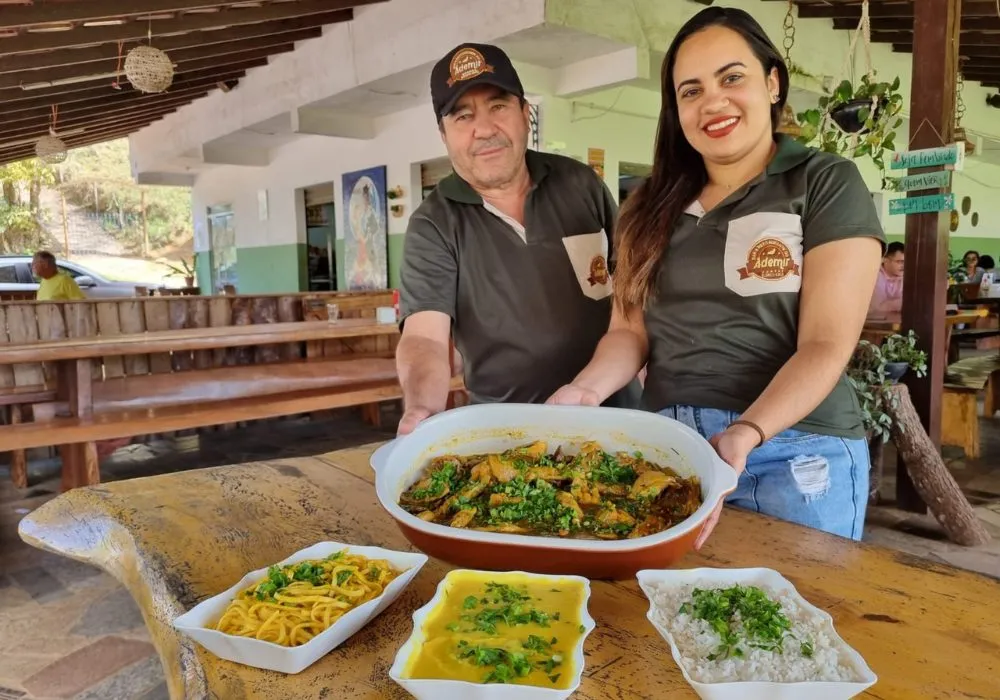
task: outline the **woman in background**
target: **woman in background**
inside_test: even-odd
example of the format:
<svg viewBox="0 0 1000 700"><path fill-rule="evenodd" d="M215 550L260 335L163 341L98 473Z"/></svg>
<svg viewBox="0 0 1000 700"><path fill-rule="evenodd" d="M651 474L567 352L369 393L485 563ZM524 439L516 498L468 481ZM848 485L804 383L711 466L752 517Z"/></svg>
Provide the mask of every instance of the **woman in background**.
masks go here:
<svg viewBox="0 0 1000 700"><path fill-rule="evenodd" d="M881 259L884 237L867 186L852 161L804 146L776 131L789 87L788 69L760 25L743 10L713 6L698 13L678 32L666 55L661 76L662 103L651 177L626 200L618 223L618 261L613 280L615 308L609 330L586 369L549 399L551 403L596 405L631 380L648 360L643 399L646 408L686 423L710 440L720 456L740 474L738 489L727 502L854 539L861 538L868 493L869 454L858 399L843 373L860 336ZM718 520L721 505L700 534L695 546L700 548Z"/></svg>
<svg viewBox="0 0 1000 700"><path fill-rule="evenodd" d="M980 265L979 255L977 251L973 250L968 250L963 257L963 265L961 269L967 276L965 283L970 284L977 284L981 283L985 271Z"/></svg>

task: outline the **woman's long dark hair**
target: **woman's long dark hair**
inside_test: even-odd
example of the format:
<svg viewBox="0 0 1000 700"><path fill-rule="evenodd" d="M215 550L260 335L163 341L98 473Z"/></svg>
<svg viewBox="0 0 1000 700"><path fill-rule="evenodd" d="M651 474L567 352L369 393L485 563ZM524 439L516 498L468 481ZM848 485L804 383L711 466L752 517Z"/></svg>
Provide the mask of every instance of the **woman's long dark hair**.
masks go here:
<svg viewBox="0 0 1000 700"><path fill-rule="evenodd" d="M662 101L651 175L624 203L617 226L616 247L618 258L613 283L615 300L626 311L637 306L643 308L654 290L656 275L667 247L670 233L685 209L707 184L708 178L702 157L689 143L684 135L679 121L677 99L673 84L673 69L680 46L693 35L712 26L723 26L740 34L748 44L767 74L776 67L779 79L779 100L771 106L772 130L777 127L788 94L789 78L788 70L777 49L757 22L744 10L711 6L699 12L682 27L668 49L661 70Z"/></svg>

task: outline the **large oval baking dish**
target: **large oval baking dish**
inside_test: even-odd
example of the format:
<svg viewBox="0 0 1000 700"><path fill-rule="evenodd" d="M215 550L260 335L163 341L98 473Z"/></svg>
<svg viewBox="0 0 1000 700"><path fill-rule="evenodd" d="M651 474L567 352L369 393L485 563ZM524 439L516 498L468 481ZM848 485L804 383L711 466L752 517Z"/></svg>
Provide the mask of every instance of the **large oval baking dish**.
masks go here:
<svg viewBox="0 0 1000 700"><path fill-rule="evenodd" d="M410 434L383 445L372 455L371 464L376 473L376 492L381 503L410 542L424 553L462 567L493 570L520 570L551 574L573 574L596 578L628 579L641 569L664 568L688 552L715 506L736 488L737 474L719 458L713 447L695 431L677 421L651 412L601 407L555 406L532 404L480 404L453 409L424 421ZM672 467L684 476L697 475L701 481L703 503L693 515L665 531L645 537L615 541L573 539L483 532L427 522L403 510L398 504L400 494L411 485L431 458L445 454L468 454L499 451L537 439L546 440L552 450L558 445L574 447L587 440L597 441L607 452L640 450L651 461Z"/></svg>

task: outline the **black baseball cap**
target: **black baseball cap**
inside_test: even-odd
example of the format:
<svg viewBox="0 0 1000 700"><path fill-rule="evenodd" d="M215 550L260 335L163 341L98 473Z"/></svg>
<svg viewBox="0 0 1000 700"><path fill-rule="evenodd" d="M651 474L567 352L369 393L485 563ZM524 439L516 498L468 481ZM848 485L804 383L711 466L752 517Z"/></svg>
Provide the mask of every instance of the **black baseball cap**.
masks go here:
<svg viewBox="0 0 1000 700"><path fill-rule="evenodd" d="M497 46L485 44L465 43L454 48L439 61L433 68L430 79L433 108L438 119L449 113L458 99L469 89L478 85L491 85L497 87L518 97L524 98L524 91L518 75L505 52Z"/></svg>

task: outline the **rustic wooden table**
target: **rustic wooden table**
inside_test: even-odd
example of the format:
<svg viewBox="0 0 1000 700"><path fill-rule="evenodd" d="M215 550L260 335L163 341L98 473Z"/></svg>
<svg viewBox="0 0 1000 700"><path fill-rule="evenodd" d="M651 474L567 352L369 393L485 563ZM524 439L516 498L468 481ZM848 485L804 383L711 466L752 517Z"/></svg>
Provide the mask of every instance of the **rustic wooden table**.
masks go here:
<svg viewBox="0 0 1000 700"><path fill-rule="evenodd" d="M391 608L339 648L297 676L287 676L222 661L172 631L171 619L230 586L247 572L279 560L304 547L325 539L410 549L376 499L368 459L374 445L315 457L224 467L126 481L71 491L49 502L20 521L20 536L32 545L97 565L125 584L139 605L163 662L172 699L408 698L386 675L399 647L410 633L412 611L427 601L449 565L432 560ZM997 698L1000 674L1000 628L993 621L1000 596L1000 581L741 511L727 510L706 549L683 559L680 566L773 567L792 580L806 598L832 614L839 633L862 654L881 680L864 697L886 700L928 698ZM645 618L648 603L633 580L595 583L589 610L599 625L587 642L585 677L575 699L694 698L663 641Z"/></svg>

